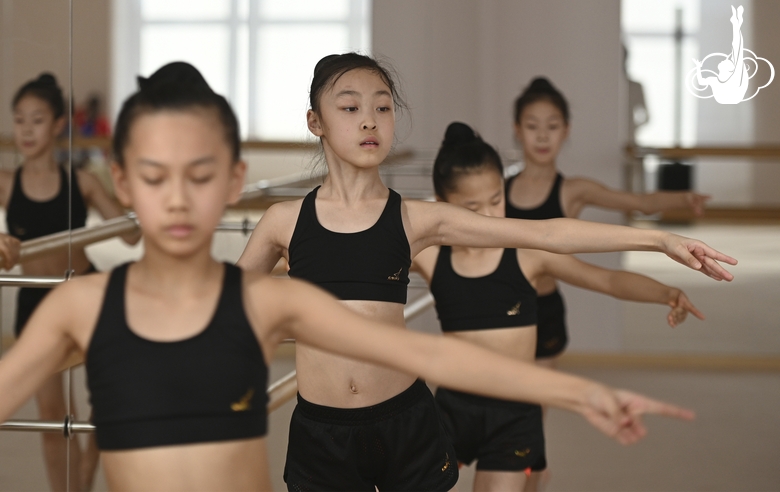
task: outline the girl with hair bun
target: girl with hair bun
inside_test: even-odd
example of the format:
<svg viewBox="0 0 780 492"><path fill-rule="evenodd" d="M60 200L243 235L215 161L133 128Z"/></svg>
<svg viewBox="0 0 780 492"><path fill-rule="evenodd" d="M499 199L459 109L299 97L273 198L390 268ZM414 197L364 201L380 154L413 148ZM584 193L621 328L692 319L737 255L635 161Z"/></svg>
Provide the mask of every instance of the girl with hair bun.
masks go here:
<svg viewBox="0 0 780 492"><path fill-rule="evenodd" d="M62 91L53 75L44 72L36 79L29 81L19 88L12 100L14 142L17 150L23 159L22 163L14 172L0 171L0 201L6 209L6 220L9 235L23 241L85 226L88 208L95 208L104 219L122 215L123 211L109 196L95 176L83 171L69 172L55 160L56 139L66 125L66 110ZM38 276L63 276L71 264L76 276L94 271L82 248L74 248L69 263L68 252L55 253L42 258L21 262L23 274ZM66 487L66 451L69 441L55 434L43 434L44 455L50 485L54 491ZM61 420L67 414L61 374L51 376L41 387L36 397L40 418L47 420ZM70 490L90 489L98 457L94 452L83 460L77 440L73 440L71 446ZM28 319L50 290L45 288L21 288L18 295L15 328L15 334L19 336ZM137 242L137 235L131 234L124 239L129 242Z"/></svg>
<svg viewBox="0 0 780 492"><path fill-rule="evenodd" d="M559 406L583 414L595 427L627 443L644 435L640 414L653 412L690 419L692 412L494 354L462 341L396 329L397 323L362 317L319 289L297 279L277 279L216 261L211 255L213 235L227 205L240 199L247 165L240 160L238 121L226 100L212 91L195 67L178 61L161 68L149 78L139 80L139 90L124 102L115 127L112 177L120 202L136 211L144 237L144 257L111 271L78 277L54 289L32 315L21 336L0 365L0 422L12 414L73 352L84 355L97 438L110 490L270 490L266 443L268 366L280 341L292 337L310 350L327 351L344 360L382 365L400 373L420 375L445 386L512 400L526 400ZM442 455L435 471L458 470L453 458ZM414 399L408 395L389 404L397 410ZM362 449L363 454L382 452L384 442L374 441L375 449ZM412 472L413 462L407 462L398 473ZM436 445L420 439L417 450ZM375 425L383 409L373 407ZM415 430L422 437L429 431L418 426ZM342 443L330 442L327 450L332 451ZM331 467L337 456L318 466ZM386 453L387 462L402 458Z"/></svg>
<svg viewBox="0 0 780 492"><path fill-rule="evenodd" d="M565 178L557 169L556 160L570 130L570 116L568 104L564 96L545 77L536 77L520 94L514 103L514 134L522 148L524 167L523 171L506 182L506 217L535 220L567 217L576 218L587 205L622 211L638 211L649 214L668 210L690 208L697 215L703 214L704 206L709 197L691 192L659 192L648 194L635 194L612 189L587 178ZM568 341L564 302L552 279L548 278L539 283L539 316L537 358L541 360L551 360L562 353Z"/></svg>
<svg viewBox="0 0 780 492"><path fill-rule="evenodd" d="M528 247L562 253L628 250L633 249L663 251L678 261L720 279L732 278L716 261L735 262L700 242L667 233L565 219L554 221L522 221L486 217L449 204L406 200L383 184L378 171L394 144L395 111L404 107L390 72L370 57L351 53L324 57L315 65L306 122L311 133L320 139L328 170L324 183L301 200L278 203L270 207L259 222L238 263L246 269L269 273L280 258L288 260L290 276L308 280L336 295L350 309L403 330L409 268L413 257L430 246L441 245L500 248ZM432 396L423 383L407 373L328 354L302 343L295 348L299 395L291 423L285 476L289 490L449 490L457 482L457 468L451 463L452 449L442 429Z"/></svg>
<svg viewBox="0 0 780 492"><path fill-rule="evenodd" d="M682 322L689 312L701 318L702 314L693 306L681 290L666 286L644 276L622 271L612 271L582 262L570 255L558 255L539 250L434 246L424 250L414 258L412 268L426 280L434 297L441 326L446 335L473 343L499 354L533 364L536 349L537 301L536 287L541 279L551 277L579 287L604 293L621 299L670 305L671 309L666 321L673 327ZM547 468L541 410L539 405L509 401L439 388L435 397L446 427L452 437L458 462L467 464L477 460L474 490L517 491L537 489L526 478ZM433 183L437 200L460 206L489 217L505 217L503 167L498 153L467 125L457 122L449 125L434 164Z"/></svg>
<svg viewBox="0 0 780 492"><path fill-rule="evenodd" d="M514 101L514 134L522 149L524 168L522 172L506 181L506 217L533 220L569 217L576 219L587 205L622 211L638 211L649 214L676 209L692 209L696 216L703 214L705 203L711 197L691 192L659 192L648 194L638 194L611 189L598 182L585 178L565 178L557 169L557 157L570 131L570 114L568 104L562 93L545 77L536 77ZM540 279L538 286L538 316L536 357L539 363L554 367L556 358L565 350L568 340L564 301L552 277Z"/></svg>

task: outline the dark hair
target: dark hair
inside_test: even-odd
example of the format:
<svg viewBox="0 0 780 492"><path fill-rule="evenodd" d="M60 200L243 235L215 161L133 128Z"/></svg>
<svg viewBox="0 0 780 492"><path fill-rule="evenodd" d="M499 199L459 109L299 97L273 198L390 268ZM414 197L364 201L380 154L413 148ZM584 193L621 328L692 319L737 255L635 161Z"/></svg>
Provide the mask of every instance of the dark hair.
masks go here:
<svg viewBox="0 0 780 492"><path fill-rule="evenodd" d="M397 87L395 73L391 68L384 66L373 58L353 52L329 55L319 60L315 67L310 90L310 108L315 112L319 113L319 100L323 92L329 89L347 72L358 69L364 69L376 73L388 87L392 96L396 110L406 109L406 104Z"/></svg>
<svg viewBox="0 0 780 492"><path fill-rule="evenodd" d="M240 160L240 136L238 122L234 112L225 98L213 91L201 74L194 66L184 62L172 62L161 67L148 78L137 77L139 90L124 101L118 117L113 138L113 156L120 165L124 164L123 152L127 144L132 123L139 115L166 110L185 110L195 108L212 109L216 111L225 133L225 138L231 149L233 162Z"/></svg>
<svg viewBox="0 0 780 492"><path fill-rule="evenodd" d="M561 113L566 124L568 124L570 119L568 104L562 93L555 88L547 78L543 77L536 77L531 82L518 97L515 101L514 116L515 123L520 123L520 119L523 111L527 106L539 101L547 101L553 104Z"/></svg>
<svg viewBox="0 0 780 492"><path fill-rule="evenodd" d="M36 97L48 103L56 120L65 115L65 103L61 88L58 86L56 78L50 73L46 72L41 74L37 79L31 80L24 84L15 94L12 101L12 108L15 108L22 98L29 95Z"/></svg>
<svg viewBox="0 0 780 492"><path fill-rule="evenodd" d="M444 139L434 162L433 173L434 190L437 196L445 198L448 192L454 191L456 179L462 175L492 167L503 179L503 167L500 157L495 149L487 143L468 125L458 122L453 122L447 128Z"/></svg>

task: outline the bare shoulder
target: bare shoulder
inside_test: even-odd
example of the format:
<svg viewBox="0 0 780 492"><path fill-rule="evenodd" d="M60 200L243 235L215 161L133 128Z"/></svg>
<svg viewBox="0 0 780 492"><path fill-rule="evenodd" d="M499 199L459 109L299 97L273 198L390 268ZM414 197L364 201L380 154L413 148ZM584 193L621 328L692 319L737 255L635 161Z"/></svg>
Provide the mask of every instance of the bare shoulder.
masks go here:
<svg viewBox="0 0 780 492"><path fill-rule="evenodd" d="M293 200L278 202L270 206L263 215L261 221L265 221L268 223L275 223L279 222L284 223L295 222L300 212L303 200L304 199Z"/></svg>
<svg viewBox="0 0 780 492"><path fill-rule="evenodd" d="M106 272L97 272L86 275L82 275L75 277L54 289L50 295L59 297L63 300L70 302L78 302L79 310L84 304L89 304L95 300L101 301L107 285L110 274Z"/></svg>
<svg viewBox="0 0 780 492"><path fill-rule="evenodd" d="M433 202L414 199L404 199L401 206L402 214L405 223L416 223L425 220L429 220L435 217L437 211L441 209L444 203L440 202Z"/></svg>
<svg viewBox="0 0 780 492"><path fill-rule="evenodd" d="M81 342L82 347L86 346L97 321L103 302L109 277L108 273L101 272L82 276L75 277L54 289L46 298L42 306L46 306L45 311L59 319L67 321L65 325L75 339ZM79 309L74 309L75 305Z"/></svg>
<svg viewBox="0 0 780 492"><path fill-rule="evenodd" d="M431 206L437 202L432 202L416 199L402 199L402 210L404 210L408 213L412 213L416 214L422 211L431 210Z"/></svg>

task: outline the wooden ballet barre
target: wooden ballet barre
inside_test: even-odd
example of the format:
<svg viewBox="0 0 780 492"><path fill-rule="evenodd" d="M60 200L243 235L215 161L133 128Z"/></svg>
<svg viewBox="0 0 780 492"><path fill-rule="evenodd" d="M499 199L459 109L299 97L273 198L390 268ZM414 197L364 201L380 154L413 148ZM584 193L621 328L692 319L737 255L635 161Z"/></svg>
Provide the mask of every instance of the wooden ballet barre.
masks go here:
<svg viewBox="0 0 780 492"><path fill-rule="evenodd" d="M651 155L655 155L664 159L683 159L697 157L737 157L760 158L780 158L780 146L762 146L740 147L694 147L686 148L678 147L666 148L638 147L628 146L625 150L630 157L639 158Z"/></svg>
<svg viewBox="0 0 780 492"><path fill-rule="evenodd" d="M138 224L134 213L107 220L96 226L88 228L81 228L70 231L65 231L22 242L20 252L20 262L41 257L62 249L67 249L70 245L74 247L80 247L138 230Z"/></svg>
<svg viewBox="0 0 780 492"><path fill-rule="evenodd" d="M120 235L136 231L139 227L134 213L107 220L93 227L75 229L71 232L65 231L26 241L21 244L20 253L20 261L38 258L60 250L67 249L69 245L76 247L83 247L101 241L113 238ZM255 224L246 219L241 222L222 222L217 227L217 231L230 232L228 231L243 232L246 236L254 230Z"/></svg>
<svg viewBox="0 0 780 492"><path fill-rule="evenodd" d="M240 201L250 200L270 196L288 196L288 193L279 192L280 188L288 191L291 189L298 193L297 189L293 185L302 184L313 179L324 177L324 171L316 172L306 171L276 178L264 179L248 185L244 187Z"/></svg>

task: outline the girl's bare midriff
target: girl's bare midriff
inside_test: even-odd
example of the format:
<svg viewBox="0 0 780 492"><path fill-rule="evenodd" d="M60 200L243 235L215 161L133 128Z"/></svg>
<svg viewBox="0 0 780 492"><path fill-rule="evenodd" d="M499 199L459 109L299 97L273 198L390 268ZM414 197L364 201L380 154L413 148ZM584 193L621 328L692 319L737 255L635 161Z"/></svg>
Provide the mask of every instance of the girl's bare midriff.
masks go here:
<svg viewBox="0 0 780 492"><path fill-rule="evenodd" d="M296 365L299 391L302 397L310 402L321 405L340 408L358 408L374 405L387 400L401 393L414 383L415 377L405 373L343 357L329 354L302 344L296 344ZM376 301L362 301L350 300L342 301L344 305L356 312L374 320L386 322L396 326L400 329L406 329L402 304Z"/></svg>
<svg viewBox="0 0 780 492"><path fill-rule="evenodd" d="M268 479L266 443L264 437L244 440L159 447L125 451L104 451L101 455L109 490L157 490L176 491L255 490L271 490L271 485Z"/></svg>
<svg viewBox="0 0 780 492"><path fill-rule="evenodd" d="M533 362L535 357L536 343L536 324L522 327L505 328L448 332L444 335L457 338L482 347L499 354L524 362Z"/></svg>

